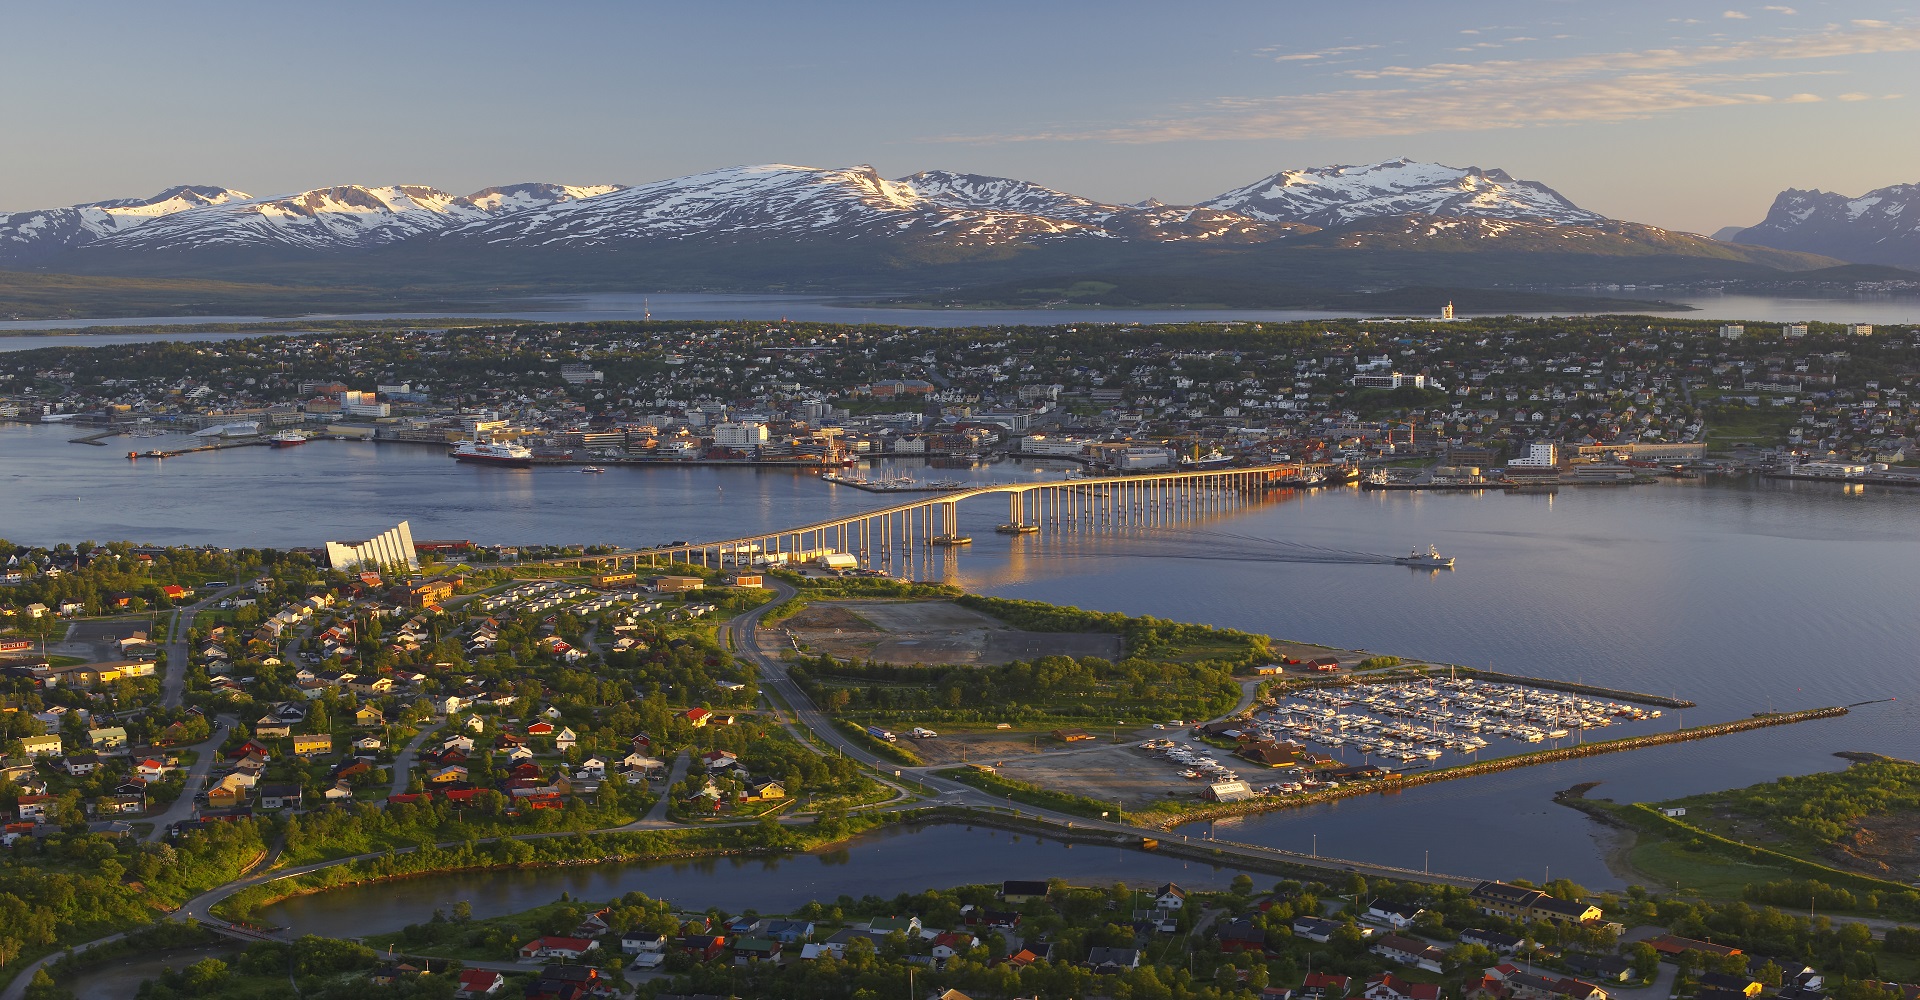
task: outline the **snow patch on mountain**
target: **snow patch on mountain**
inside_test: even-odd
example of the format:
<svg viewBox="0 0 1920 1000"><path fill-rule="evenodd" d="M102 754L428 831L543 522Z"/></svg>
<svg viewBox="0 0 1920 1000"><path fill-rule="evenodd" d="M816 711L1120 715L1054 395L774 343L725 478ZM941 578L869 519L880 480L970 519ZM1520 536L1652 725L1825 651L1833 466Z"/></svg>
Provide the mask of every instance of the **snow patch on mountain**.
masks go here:
<svg viewBox="0 0 1920 1000"><path fill-rule="evenodd" d="M1517 180L1502 170L1485 170L1475 167L1459 168L1402 158L1369 165L1345 165L1284 171L1205 201L1201 205L1271 221L1288 221L1330 227L1386 216L1429 215L1542 220L1562 224L1579 224L1603 221L1604 216L1578 208L1565 197L1538 182Z"/></svg>
<svg viewBox="0 0 1920 1000"><path fill-rule="evenodd" d="M1826 191L1790 189L1780 192L1762 223L1740 232L1736 238L1741 243L1823 254L1855 262L1920 268L1920 184L1910 183L1879 188L1856 197Z"/></svg>

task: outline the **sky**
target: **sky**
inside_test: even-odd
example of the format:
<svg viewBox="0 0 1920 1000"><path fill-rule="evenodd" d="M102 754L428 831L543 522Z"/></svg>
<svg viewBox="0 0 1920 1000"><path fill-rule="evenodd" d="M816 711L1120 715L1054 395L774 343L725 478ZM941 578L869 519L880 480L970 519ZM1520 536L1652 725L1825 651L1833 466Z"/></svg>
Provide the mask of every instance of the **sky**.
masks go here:
<svg viewBox="0 0 1920 1000"><path fill-rule="evenodd" d="M638 183L742 163L872 164L889 178L935 168L1022 178L1103 201L1191 203L1285 169L1401 157L1506 170L1613 217L1699 233L1758 222L1782 188L1819 188L1853 195L1920 176L1920 0L1757 4L1629 0L1292 0L1172 3L978 0L943 4L601 0L570 2L172 3L0 0L0 212L151 194L174 184L217 184L265 196L336 184L425 183L458 194L516 181Z"/></svg>

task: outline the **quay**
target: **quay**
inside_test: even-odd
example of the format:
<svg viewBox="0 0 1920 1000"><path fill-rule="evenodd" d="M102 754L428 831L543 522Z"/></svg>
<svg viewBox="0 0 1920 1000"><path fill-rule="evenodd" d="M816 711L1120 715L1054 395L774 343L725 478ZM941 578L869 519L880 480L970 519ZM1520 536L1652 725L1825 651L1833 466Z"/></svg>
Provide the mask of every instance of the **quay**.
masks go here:
<svg viewBox="0 0 1920 1000"><path fill-rule="evenodd" d="M1857 485L1887 486L1909 488L1920 487L1920 475L1902 474L1890 472L1868 472L1847 476L1817 475L1789 472L1769 472L1764 474L1764 478L1774 480L1788 480L1818 482L1848 486Z"/></svg>
<svg viewBox="0 0 1920 1000"><path fill-rule="evenodd" d="M117 430L109 430L82 437L70 439L68 443L85 444L105 447L105 439L116 436L121 432Z"/></svg>

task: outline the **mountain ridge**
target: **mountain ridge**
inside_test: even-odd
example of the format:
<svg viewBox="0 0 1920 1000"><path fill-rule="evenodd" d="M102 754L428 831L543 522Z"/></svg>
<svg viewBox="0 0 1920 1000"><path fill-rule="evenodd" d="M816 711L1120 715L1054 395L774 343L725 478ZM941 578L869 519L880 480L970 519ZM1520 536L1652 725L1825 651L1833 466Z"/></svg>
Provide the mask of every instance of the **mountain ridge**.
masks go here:
<svg viewBox="0 0 1920 1000"><path fill-rule="evenodd" d="M1786 189L1776 196L1763 222L1740 231L1733 239L1741 243L1831 256L1857 263L1912 268L1920 267L1920 183L1904 183L1877 188L1857 197L1819 190Z"/></svg>
<svg viewBox="0 0 1920 1000"><path fill-rule="evenodd" d="M1401 160L1283 171L1194 205L1112 204L1013 178L935 169L888 180L870 165L824 168L775 163L729 167L635 185L515 184L458 196L428 185L339 185L263 198L211 185L174 187L155 196L0 216L0 268L141 278L204 277L282 285L537 290L828 290L931 289L997 281L1042 268L1067 273L1214 272L1246 280L1288 280L1292 273L1312 273L1315 286L1357 288L1467 280L1486 285L1662 279L1716 281L1827 267L1836 260L1612 220L1580 208L1551 188L1498 170Z"/></svg>

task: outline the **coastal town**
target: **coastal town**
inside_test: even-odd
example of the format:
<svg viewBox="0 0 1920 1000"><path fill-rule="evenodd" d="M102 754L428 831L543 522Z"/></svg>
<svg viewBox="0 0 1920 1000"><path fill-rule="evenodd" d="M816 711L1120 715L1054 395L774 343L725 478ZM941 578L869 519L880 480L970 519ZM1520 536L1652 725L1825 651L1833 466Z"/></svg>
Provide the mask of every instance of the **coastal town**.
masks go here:
<svg viewBox="0 0 1920 1000"><path fill-rule="evenodd" d="M745 463L829 470L883 456L961 462L1010 457L1088 465L1121 473L1234 463L1393 464L1373 484L1398 488L1476 488L1630 482L1673 471L1761 470L1784 476L1905 484L1902 468L1914 452L1920 343L1914 330L1853 324L1753 325L1600 317L1582 319L1200 324L918 331L805 324L614 324L357 330L90 350L43 347L0 359L0 417L72 425L77 441L125 449L130 460L245 444L285 446L321 439L449 447L477 441L498 449L457 458L508 463ZM142 438L196 434L192 444L151 447Z"/></svg>
<svg viewBox="0 0 1920 1000"><path fill-rule="evenodd" d="M1846 715L1848 705L1773 711L1686 727L1684 699L979 594L887 575L866 548L674 541L653 549L414 537L405 521L371 537L278 548L0 542L0 807L7 811L0 874L31 929L0 941L18 996L49 997L126 947L95 932L220 955L153 981L154 995L249 996L293 966L299 996L809 996L822 976L945 996L1271 997L1280 1000L1897 1000L1919 935L1920 896L1894 877L1769 853L1778 888L1722 894L1593 891L1564 880L1445 874L1216 838L1210 823L1584 757ZM125 462L192 461L200 449L430 447L482 464L596 469L664 464L777 467L878 493L963 486L878 481L853 468L869 458L922 459L937 469L1019 459L1053 475L1041 485L1183 518L1233 493L1357 483L1359 489L1543 489L1744 471L1798 478L1900 477L1913 426L1906 332L1834 327L1778 334L1535 329L1541 361L1513 353L1520 332L1436 327L1101 330L1117 361L1085 364L1066 331L934 333L832 328L378 331L123 348L144 360L49 348L7 356L14 420L65 426L83 450L129 443ZM1207 866L1209 887L1076 887L1043 871L1005 870L1002 883L761 913L645 897L458 915L344 941L305 935L269 915L288 896L437 872L808 850L887 828L958 822ZM1692 825L1685 810L1572 799L1564 803L1649 839L1687 837L1726 864L1752 847ZM1816 921L1763 907L1802 890L1855 901ZM82 855L104 864L95 875L65 870ZM1122 488L1172 478L1164 495Z"/></svg>

